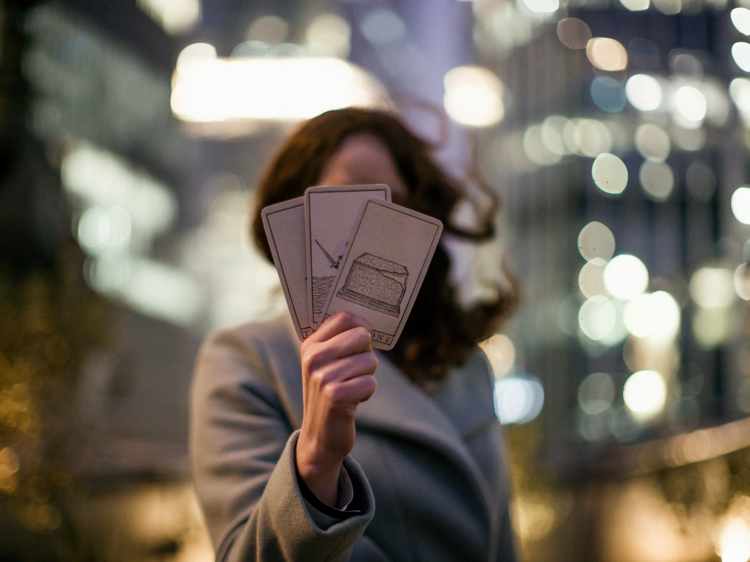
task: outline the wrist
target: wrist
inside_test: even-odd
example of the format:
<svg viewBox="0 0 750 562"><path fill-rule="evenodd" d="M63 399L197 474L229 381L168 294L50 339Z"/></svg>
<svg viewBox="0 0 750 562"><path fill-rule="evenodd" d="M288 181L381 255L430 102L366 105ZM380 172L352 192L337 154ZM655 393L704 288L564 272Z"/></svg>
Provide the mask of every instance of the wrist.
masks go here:
<svg viewBox="0 0 750 562"><path fill-rule="evenodd" d="M296 468L299 476L318 499L331 506L336 506L338 490L338 481L343 459L337 459L329 458L325 455L317 455L306 447L300 438L297 443L296 450Z"/></svg>

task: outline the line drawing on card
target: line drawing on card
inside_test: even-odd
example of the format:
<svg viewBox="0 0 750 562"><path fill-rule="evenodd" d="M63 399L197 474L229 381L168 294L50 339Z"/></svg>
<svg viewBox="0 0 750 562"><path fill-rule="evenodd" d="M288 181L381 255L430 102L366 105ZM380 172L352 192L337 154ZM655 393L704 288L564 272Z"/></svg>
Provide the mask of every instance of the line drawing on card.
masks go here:
<svg viewBox="0 0 750 562"><path fill-rule="evenodd" d="M324 254L328 260L331 266L335 269L339 269L340 262L343 256L339 256L338 261L333 259L329 253L325 249L319 241L315 238L315 242Z"/></svg>
<svg viewBox="0 0 750 562"><path fill-rule="evenodd" d="M400 316L400 305L405 294L409 273L405 266L365 252L353 261L345 283L336 296L368 308L396 317Z"/></svg>
<svg viewBox="0 0 750 562"><path fill-rule="evenodd" d="M335 276L327 276L323 277L312 277L312 290L313 310L314 314L321 314L327 298L335 278Z"/></svg>

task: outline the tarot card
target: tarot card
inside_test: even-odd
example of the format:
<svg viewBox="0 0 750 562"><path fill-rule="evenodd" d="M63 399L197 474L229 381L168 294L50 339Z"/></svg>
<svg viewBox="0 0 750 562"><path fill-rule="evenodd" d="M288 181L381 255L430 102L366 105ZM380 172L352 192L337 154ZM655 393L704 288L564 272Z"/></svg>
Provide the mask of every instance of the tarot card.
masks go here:
<svg viewBox="0 0 750 562"><path fill-rule="evenodd" d="M390 187L382 184L372 185L338 186L322 186L308 188L305 193L305 225L308 296L308 322L316 329L322 321L323 308L347 247L349 236L362 205L367 198L374 197L390 201L391 197Z"/></svg>
<svg viewBox="0 0 750 562"><path fill-rule="evenodd" d="M343 309L357 314L369 321L373 328L373 347L386 350L392 349L399 337L407 320L442 233L443 225L439 220L392 203L371 198L366 201L357 220L344 258L325 307L324 320Z"/></svg>
<svg viewBox="0 0 750 562"><path fill-rule="evenodd" d="M286 300L297 335L302 342L314 332L308 320L304 219L304 196L263 208L261 214L264 227Z"/></svg>

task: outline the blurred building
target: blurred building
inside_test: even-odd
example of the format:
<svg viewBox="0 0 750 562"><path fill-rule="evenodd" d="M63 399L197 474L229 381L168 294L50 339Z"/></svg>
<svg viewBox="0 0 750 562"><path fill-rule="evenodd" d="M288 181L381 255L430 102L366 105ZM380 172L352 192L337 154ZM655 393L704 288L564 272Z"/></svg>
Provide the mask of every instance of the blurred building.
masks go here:
<svg viewBox="0 0 750 562"><path fill-rule="evenodd" d="M208 330L286 312L275 270L249 245L248 228L252 189L265 162L295 123L331 108L357 104L397 108L420 134L438 145L443 166L468 183L472 204L462 205L454 220L469 226L488 201L486 186L502 200L498 240L480 248L448 239L463 300L481 299L489 284L504 281L499 258L504 255L523 286L524 308L509 327L482 344L495 368L497 414L507 426L516 489L515 523L528 560L703 561L745 562L750 559L749 368L747 324L750 187L746 187L750 93L750 6L719 0L489 0L465 1L313 0L241 2L233 0L56 1L0 2L0 402L0 559L211 560L210 546L192 490L187 455L187 396L195 353Z"/></svg>

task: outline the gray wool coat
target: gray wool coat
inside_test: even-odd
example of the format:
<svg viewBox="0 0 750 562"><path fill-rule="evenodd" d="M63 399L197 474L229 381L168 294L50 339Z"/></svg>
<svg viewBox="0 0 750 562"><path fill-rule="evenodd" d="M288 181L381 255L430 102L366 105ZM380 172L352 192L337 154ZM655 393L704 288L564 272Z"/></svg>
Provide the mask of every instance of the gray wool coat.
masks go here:
<svg viewBox="0 0 750 562"><path fill-rule="evenodd" d="M320 513L302 497L296 476L294 451L303 411L299 343L288 320L274 320L217 332L208 337L198 356L191 394L190 445L197 491L219 561L337 561L368 562L515 561L501 429L494 412L491 377L485 356L477 349L462 367L452 370L434 395L424 393L381 353L375 376L379 386L370 400L359 405L356 416L357 437L352 453L343 461L362 506L361 513L340 521Z"/></svg>

